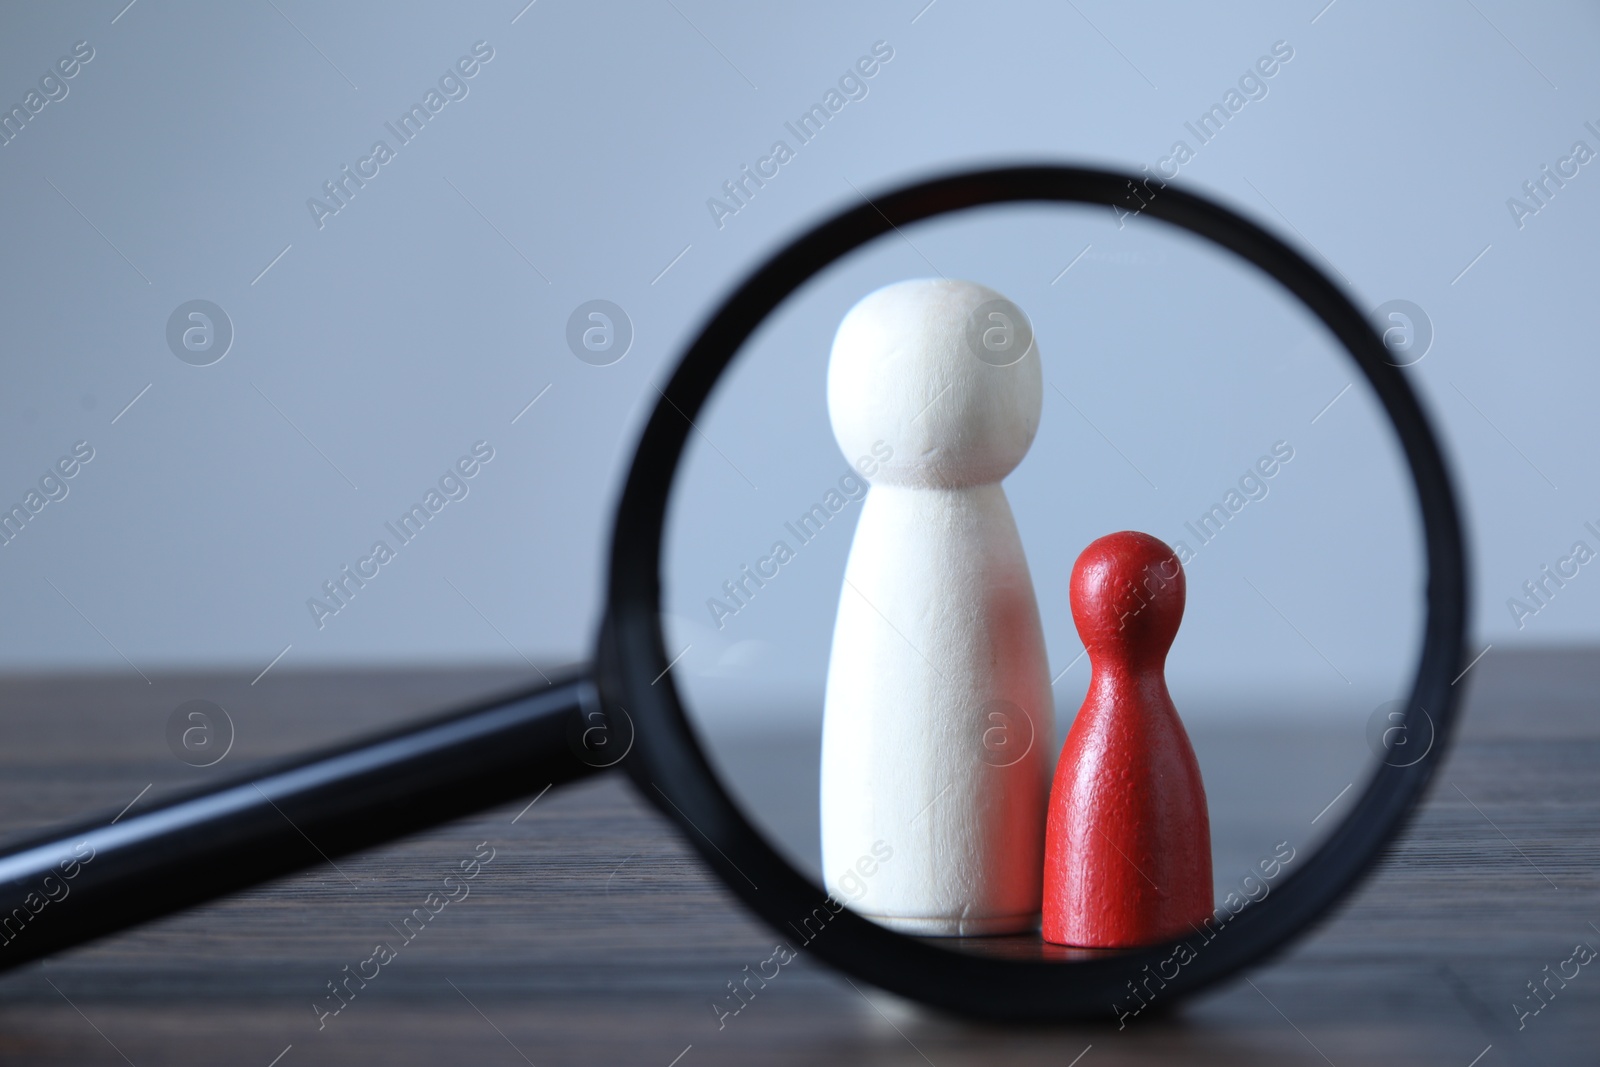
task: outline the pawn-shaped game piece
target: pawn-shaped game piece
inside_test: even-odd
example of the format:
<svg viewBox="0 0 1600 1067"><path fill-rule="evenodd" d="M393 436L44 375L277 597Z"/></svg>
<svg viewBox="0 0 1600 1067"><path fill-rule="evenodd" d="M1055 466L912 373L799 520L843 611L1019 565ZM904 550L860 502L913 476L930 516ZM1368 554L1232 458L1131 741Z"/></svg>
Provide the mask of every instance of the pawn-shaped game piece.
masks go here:
<svg viewBox="0 0 1600 1067"><path fill-rule="evenodd" d="M866 296L842 320L828 368L828 411L839 446L870 480L845 570L827 678L821 766L821 835L825 881L834 898L901 932L939 936L1002 934L1032 929L1037 922L1052 715L1048 669L1034 589L1012 512L999 482L1021 462L1035 435L1042 404L1042 375L1030 325L1017 306L984 286L954 280L915 280L891 285Z"/></svg>
<svg viewBox="0 0 1600 1067"><path fill-rule="evenodd" d="M1070 585L1071 612L1092 664L1088 694L1070 729L1055 774L1049 806L1044 875L1043 936L1049 942L1086 947L1128 947L1153 944L1189 935L1214 914L1208 808L1197 762L1163 677L1166 657L1180 624L1185 603L1186 581L1178 558L1166 544L1147 534L1122 531L1093 541L1075 562Z"/></svg>

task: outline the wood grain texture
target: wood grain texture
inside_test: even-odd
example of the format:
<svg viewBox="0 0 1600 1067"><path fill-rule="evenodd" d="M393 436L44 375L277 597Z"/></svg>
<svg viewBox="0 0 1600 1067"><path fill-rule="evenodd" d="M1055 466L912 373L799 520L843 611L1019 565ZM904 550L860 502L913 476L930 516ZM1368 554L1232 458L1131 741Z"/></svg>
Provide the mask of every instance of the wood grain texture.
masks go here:
<svg viewBox="0 0 1600 1067"><path fill-rule="evenodd" d="M618 778L602 779L521 803L279 882L12 973L0 980L0 1064L195 1064L419 1064L637 1064L684 1067L718 1063L1041 1064L1091 1066L1118 1064L1432 1064L1477 1067L1591 1063L1600 1029L1600 974L1587 967L1519 1031L1512 1001L1583 939L1600 947L1600 801L1595 788L1600 757L1600 654L1579 650L1515 655L1495 650L1474 668L1467 726L1419 817L1364 887L1312 936L1269 965L1160 1017L1148 1012L1127 1027L982 1027L932 1014L827 971L801 955L721 1029L709 1006L730 980L771 955L775 936L743 913L663 821ZM523 680L505 672L426 671L306 675L274 672L254 688L234 676L7 680L0 688L0 821L14 832L82 814L85 807L116 811L152 782L151 792L238 770L253 760L354 734ZM357 966L466 857L484 840L497 850L465 899L446 907L320 1032L311 1005L346 965ZM197 772L165 750L164 719L180 701L214 699L236 718L237 747L219 767Z"/></svg>

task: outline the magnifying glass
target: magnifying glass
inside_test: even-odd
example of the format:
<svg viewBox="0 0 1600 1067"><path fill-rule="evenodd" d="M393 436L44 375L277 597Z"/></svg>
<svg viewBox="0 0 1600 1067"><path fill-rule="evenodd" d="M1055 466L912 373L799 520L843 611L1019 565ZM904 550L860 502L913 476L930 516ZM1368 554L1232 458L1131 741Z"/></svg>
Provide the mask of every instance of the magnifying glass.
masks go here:
<svg viewBox="0 0 1600 1067"><path fill-rule="evenodd" d="M1285 243L1221 205L1148 177L1056 165L967 171L868 197L804 234L757 268L716 311L680 361L645 427L617 509L605 615L593 663L533 689L110 819L94 819L11 845L0 858L0 967L16 965L257 883L610 768L623 767L732 890L792 946L887 990L957 1013L999 1021L1138 1015L1261 960L1318 921L1369 869L1423 792L1453 729L1467 609L1463 536L1448 468L1396 354L1337 285ZM1188 929L1113 945L1051 927L1048 878L1078 876L1042 839L1064 782L1057 754L1080 753L1109 664L1077 588L1105 534L1130 534L1181 572L1188 592L1164 674L1198 773L1192 852L1205 857L1204 911ZM982 525L948 501L897 527L886 519L894 494L965 492L983 486L990 541L933 590L907 559ZM1160 857L1122 855L1115 816L1149 783L1111 784L1110 814L1079 827L1129 862L1115 893L1157 902L1173 894ZM945 315L975 362L946 376L905 373L899 326ZM954 627L1004 681L990 700L971 685L945 718L927 717L927 693L959 690L972 671L933 648ZM976 410L966 372L1030 375L1006 404ZM1010 609L973 620L964 605L993 604L997 560L1009 567ZM999 906L998 870L1021 895ZM1144 625L1126 601L1115 616Z"/></svg>

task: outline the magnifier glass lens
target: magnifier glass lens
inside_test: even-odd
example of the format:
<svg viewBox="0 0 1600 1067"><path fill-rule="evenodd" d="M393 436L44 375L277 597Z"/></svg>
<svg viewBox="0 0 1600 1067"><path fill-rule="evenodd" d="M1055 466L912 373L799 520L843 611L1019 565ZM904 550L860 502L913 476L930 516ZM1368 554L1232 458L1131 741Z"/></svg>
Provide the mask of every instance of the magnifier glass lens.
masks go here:
<svg viewBox="0 0 1600 1067"><path fill-rule="evenodd" d="M722 783L775 848L837 902L881 924L957 951L1070 961L1226 927L1309 858L1375 769L1424 757L1427 715L1404 714L1422 639L1425 557L1409 473L1388 419L1340 345L1308 310L1255 267L1176 228L1096 207L989 206L901 228L835 263L785 301L752 337L698 415L673 487L663 552L662 623L672 679Z"/></svg>

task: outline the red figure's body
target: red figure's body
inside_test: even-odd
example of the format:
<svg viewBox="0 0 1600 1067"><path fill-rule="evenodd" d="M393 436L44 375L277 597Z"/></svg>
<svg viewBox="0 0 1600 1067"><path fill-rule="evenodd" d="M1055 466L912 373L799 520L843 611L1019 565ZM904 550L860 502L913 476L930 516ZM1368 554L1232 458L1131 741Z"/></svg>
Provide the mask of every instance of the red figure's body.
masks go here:
<svg viewBox="0 0 1600 1067"><path fill-rule="evenodd" d="M1092 674L1087 696L1071 728L1055 773L1048 811L1043 900L1043 938L1049 942L1086 947L1127 947L1154 944L1189 935L1214 913L1207 805L1198 765L1163 678L1165 659L1180 624L1185 602L1185 579L1178 559L1165 543L1141 532L1119 532L1096 540L1080 555L1071 574L1071 612L1090 659Z"/></svg>

